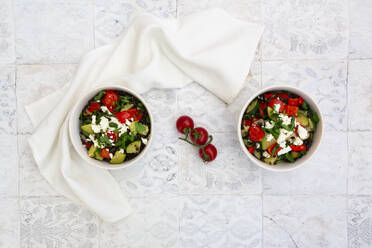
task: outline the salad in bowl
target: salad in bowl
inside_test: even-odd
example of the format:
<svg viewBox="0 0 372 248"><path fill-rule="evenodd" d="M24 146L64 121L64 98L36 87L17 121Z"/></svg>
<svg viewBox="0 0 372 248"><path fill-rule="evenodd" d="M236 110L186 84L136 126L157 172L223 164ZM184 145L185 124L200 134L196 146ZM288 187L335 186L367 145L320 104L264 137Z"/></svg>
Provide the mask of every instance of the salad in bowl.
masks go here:
<svg viewBox="0 0 372 248"><path fill-rule="evenodd" d="M306 95L295 88L288 87L272 87L261 91L252 98L243 109L240 119L238 131L241 143L249 157L259 165L268 168L276 170L296 168L302 162L309 158L319 144L320 137L322 130L321 116L318 108L314 102Z"/></svg>
<svg viewBox="0 0 372 248"><path fill-rule="evenodd" d="M142 99L133 92L123 87L116 86L93 90L84 100L77 104L76 108L73 112L71 119L74 118L73 122L70 126L74 146L84 159L95 165L105 168L121 168L121 165L128 165L133 161L140 157L149 144L151 137L152 125L152 119L150 114ZM80 144L77 144L77 134L79 139ZM75 126L78 125L78 133ZM78 109L80 111L76 117Z"/></svg>

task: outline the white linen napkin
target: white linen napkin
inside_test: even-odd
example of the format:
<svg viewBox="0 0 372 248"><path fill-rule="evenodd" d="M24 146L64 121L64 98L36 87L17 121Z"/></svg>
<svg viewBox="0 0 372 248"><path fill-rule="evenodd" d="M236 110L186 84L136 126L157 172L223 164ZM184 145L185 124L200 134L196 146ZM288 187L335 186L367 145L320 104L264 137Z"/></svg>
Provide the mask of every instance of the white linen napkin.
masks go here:
<svg viewBox="0 0 372 248"><path fill-rule="evenodd" d="M128 87L140 93L144 92L152 88L173 88L182 87L191 82L196 81L229 104L242 88L263 30L262 26L241 21L233 18L221 10L208 10L176 20L162 19L146 14L139 15L132 24L125 35L113 43L94 50L84 56L74 77L64 88L27 106L26 110L36 130L29 140L34 157L41 173L54 188L60 193L71 199L84 205L105 220L111 222L116 221L128 215L131 210L117 183L108 171L94 167L84 162L73 148L69 138L68 127L68 120L69 112L78 98L91 88L108 84L117 83Z"/></svg>

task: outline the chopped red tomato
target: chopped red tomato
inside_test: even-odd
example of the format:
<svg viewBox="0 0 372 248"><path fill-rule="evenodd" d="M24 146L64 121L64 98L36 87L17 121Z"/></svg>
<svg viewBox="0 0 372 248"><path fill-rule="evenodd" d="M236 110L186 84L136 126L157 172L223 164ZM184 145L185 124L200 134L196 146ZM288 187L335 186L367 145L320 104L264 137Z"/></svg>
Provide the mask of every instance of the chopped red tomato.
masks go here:
<svg viewBox="0 0 372 248"><path fill-rule="evenodd" d="M84 144L88 149L90 148L92 144L85 141Z"/></svg>
<svg viewBox="0 0 372 248"><path fill-rule="evenodd" d="M253 147L248 147L248 151L252 154L255 150L255 147L251 146Z"/></svg>
<svg viewBox="0 0 372 248"><path fill-rule="evenodd" d="M110 158L110 153L106 148L102 148L104 149L101 149L101 157L103 158L110 159L111 157Z"/></svg>
<svg viewBox="0 0 372 248"><path fill-rule="evenodd" d="M288 99L289 98L288 94L283 93L279 93L278 96L282 99Z"/></svg>
<svg viewBox="0 0 372 248"><path fill-rule="evenodd" d="M268 99L272 97L274 93L266 93L268 94L264 94L265 99Z"/></svg>
<svg viewBox="0 0 372 248"><path fill-rule="evenodd" d="M252 121L252 123L254 123L260 120L258 118L254 118Z"/></svg>
<svg viewBox="0 0 372 248"><path fill-rule="evenodd" d="M295 134L298 138L299 135L298 134L298 124L295 128Z"/></svg>
<svg viewBox="0 0 372 248"><path fill-rule="evenodd" d="M287 105L286 110L286 114L289 116L293 116L291 115L297 116L297 111L298 113L299 108L296 106Z"/></svg>
<svg viewBox="0 0 372 248"><path fill-rule="evenodd" d="M115 141L119 135L118 133L110 132L109 133L108 131L107 136L111 137L113 141Z"/></svg>
<svg viewBox="0 0 372 248"><path fill-rule="evenodd" d="M132 118L136 121L138 121L142 119L143 114L140 112L135 108L132 108L127 111L130 113L131 117Z"/></svg>
<svg viewBox="0 0 372 248"><path fill-rule="evenodd" d="M278 99L274 98L272 99L271 99L268 105L272 108L274 109L274 105L278 104L280 105L279 112L281 112L282 113L286 107L286 104L282 101Z"/></svg>
<svg viewBox="0 0 372 248"><path fill-rule="evenodd" d="M252 124L252 120L250 119L246 119L244 122L244 126L246 126L246 127L251 125Z"/></svg>
<svg viewBox="0 0 372 248"><path fill-rule="evenodd" d="M93 112L100 109L100 104L96 102L93 102L89 105L88 110L89 112Z"/></svg>
<svg viewBox="0 0 372 248"><path fill-rule="evenodd" d="M294 106L298 106L299 102L299 98L291 98L289 99L288 100L288 105Z"/></svg>
<svg viewBox="0 0 372 248"><path fill-rule="evenodd" d="M261 101L260 106L260 110L259 108L260 114L260 115L262 118L264 114L264 110L267 106L267 102L263 102L263 104Z"/></svg>
<svg viewBox="0 0 372 248"><path fill-rule="evenodd" d="M267 102L261 102L260 105L260 107L263 111L267 106Z"/></svg>
<svg viewBox="0 0 372 248"><path fill-rule="evenodd" d="M125 111L122 111L116 114L116 118L122 123L125 123L127 119L128 119L132 118L132 116L129 112L124 110Z"/></svg>
<svg viewBox="0 0 372 248"><path fill-rule="evenodd" d="M262 118L264 115L264 113L263 109L259 109L260 115Z"/></svg>
<svg viewBox="0 0 372 248"><path fill-rule="evenodd" d="M252 141L257 142L261 141L264 135L264 132L260 126L254 123L253 123L250 128L249 131L249 137Z"/></svg>
<svg viewBox="0 0 372 248"><path fill-rule="evenodd" d="M276 156L277 154L282 148L279 146L278 147L275 151L275 154L272 154L272 152L274 149L274 148L279 144L276 143L272 144L269 148L268 146L268 151L272 156Z"/></svg>
<svg viewBox="0 0 372 248"><path fill-rule="evenodd" d="M299 99L298 104L301 105L304 103L304 99L301 97L299 97Z"/></svg>
<svg viewBox="0 0 372 248"><path fill-rule="evenodd" d="M110 107L111 107L111 108L116 106L117 100L118 102L119 96L112 90L107 90L107 91L103 99L103 102L105 106Z"/></svg>
<svg viewBox="0 0 372 248"><path fill-rule="evenodd" d="M290 145L290 147L293 151L297 152L302 151L306 151L307 149L305 145L296 145L298 146L294 145Z"/></svg>

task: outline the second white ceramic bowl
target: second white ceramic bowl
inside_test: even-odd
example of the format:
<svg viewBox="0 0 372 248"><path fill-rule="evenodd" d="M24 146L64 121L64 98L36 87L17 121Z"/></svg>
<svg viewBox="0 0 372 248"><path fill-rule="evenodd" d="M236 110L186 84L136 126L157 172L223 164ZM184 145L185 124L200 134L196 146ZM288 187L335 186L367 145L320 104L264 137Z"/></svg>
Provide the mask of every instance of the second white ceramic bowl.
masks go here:
<svg viewBox="0 0 372 248"><path fill-rule="evenodd" d="M142 158L151 145L153 133L153 120L151 112L147 105L140 95L129 89L125 87L117 85L106 85L92 90L79 99L79 100L75 105L72 110L69 118L69 128L70 138L73 145L78 154L87 162L92 165L105 169L119 169L128 167L132 165L137 161ZM95 159L88 156L88 152L86 148L82 143L80 137L80 124L79 117L83 109L91 98L93 98L100 91L106 89L117 90L126 92L134 96L142 102L147 111L149 115L151 128L150 129L150 133L147 145L145 147L136 157L130 160L120 164L111 164L105 161L100 161Z"/></svg>
<svg viewBox="0 0 372 248"><path fill-rule="evenodd" d="M238 119L237 128L237 133L240 144L243 150L248 157L253 162L257 165L268 170L275 171L289 171L298 168L307 162L313 155L317 150L321 141L323 133L323 118L318 106L314 100L307 94L299 89L291 86L280 85L278 86L271 86L263 89L259 91L250 97L242 109ZM270 91L277 91L282 90L291 92L300 96L307 102L311 109L317 113L319 118L319 121L314 135L312 144L308 152L303 156L297 160L293 163L288 163L284 162L274 165L269 165L258 159L248 151L244 144L241 131L241 123L245 111L248 106L255 98L263 93Z"/></svg>

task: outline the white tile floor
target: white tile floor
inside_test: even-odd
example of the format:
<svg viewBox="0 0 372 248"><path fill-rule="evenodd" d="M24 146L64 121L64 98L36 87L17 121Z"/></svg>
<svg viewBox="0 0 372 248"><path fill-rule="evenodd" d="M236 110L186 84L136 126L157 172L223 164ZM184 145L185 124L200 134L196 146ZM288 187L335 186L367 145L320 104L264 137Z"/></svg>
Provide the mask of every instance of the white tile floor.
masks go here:
<svg viewBox="0 0 372 248"><path fill-rule="evenodd" d="M256 247L356 247L361 248L372 247L372 127L372 2L365 0L323 0L317 1L265 0L68 0L0 0L0 247L10 248L67 247L101 248L128 247L221 247L225 248ZM234 103L228 106L195 83L178 90L153 90L143 95L152 107L158 132L151 153L134 169L115 171L114 175L135 209L134 215L116 224L105 224L88 211L58 195L39 174L27 143L27 138L33 130L24 110L24 106L64 85L73 75L80 57L88 50L113 40L126 30L131 21L140 11L147 11L161 17L170 18L213 7L222 7L238 18L266 24L266 29L252 69L253 77ZM266 85L284 83L300 87L312 94L319 104L325 117L325 134L321 149L306 166L296 171L281 174L264 171L256 167L245 157L236 141L233 121L245 100L255 91ZM198 158L195 150L179 141L174 126L177 115L188 114L213 133L219 150L218 160L208 165L203 164Z"/></svg>

